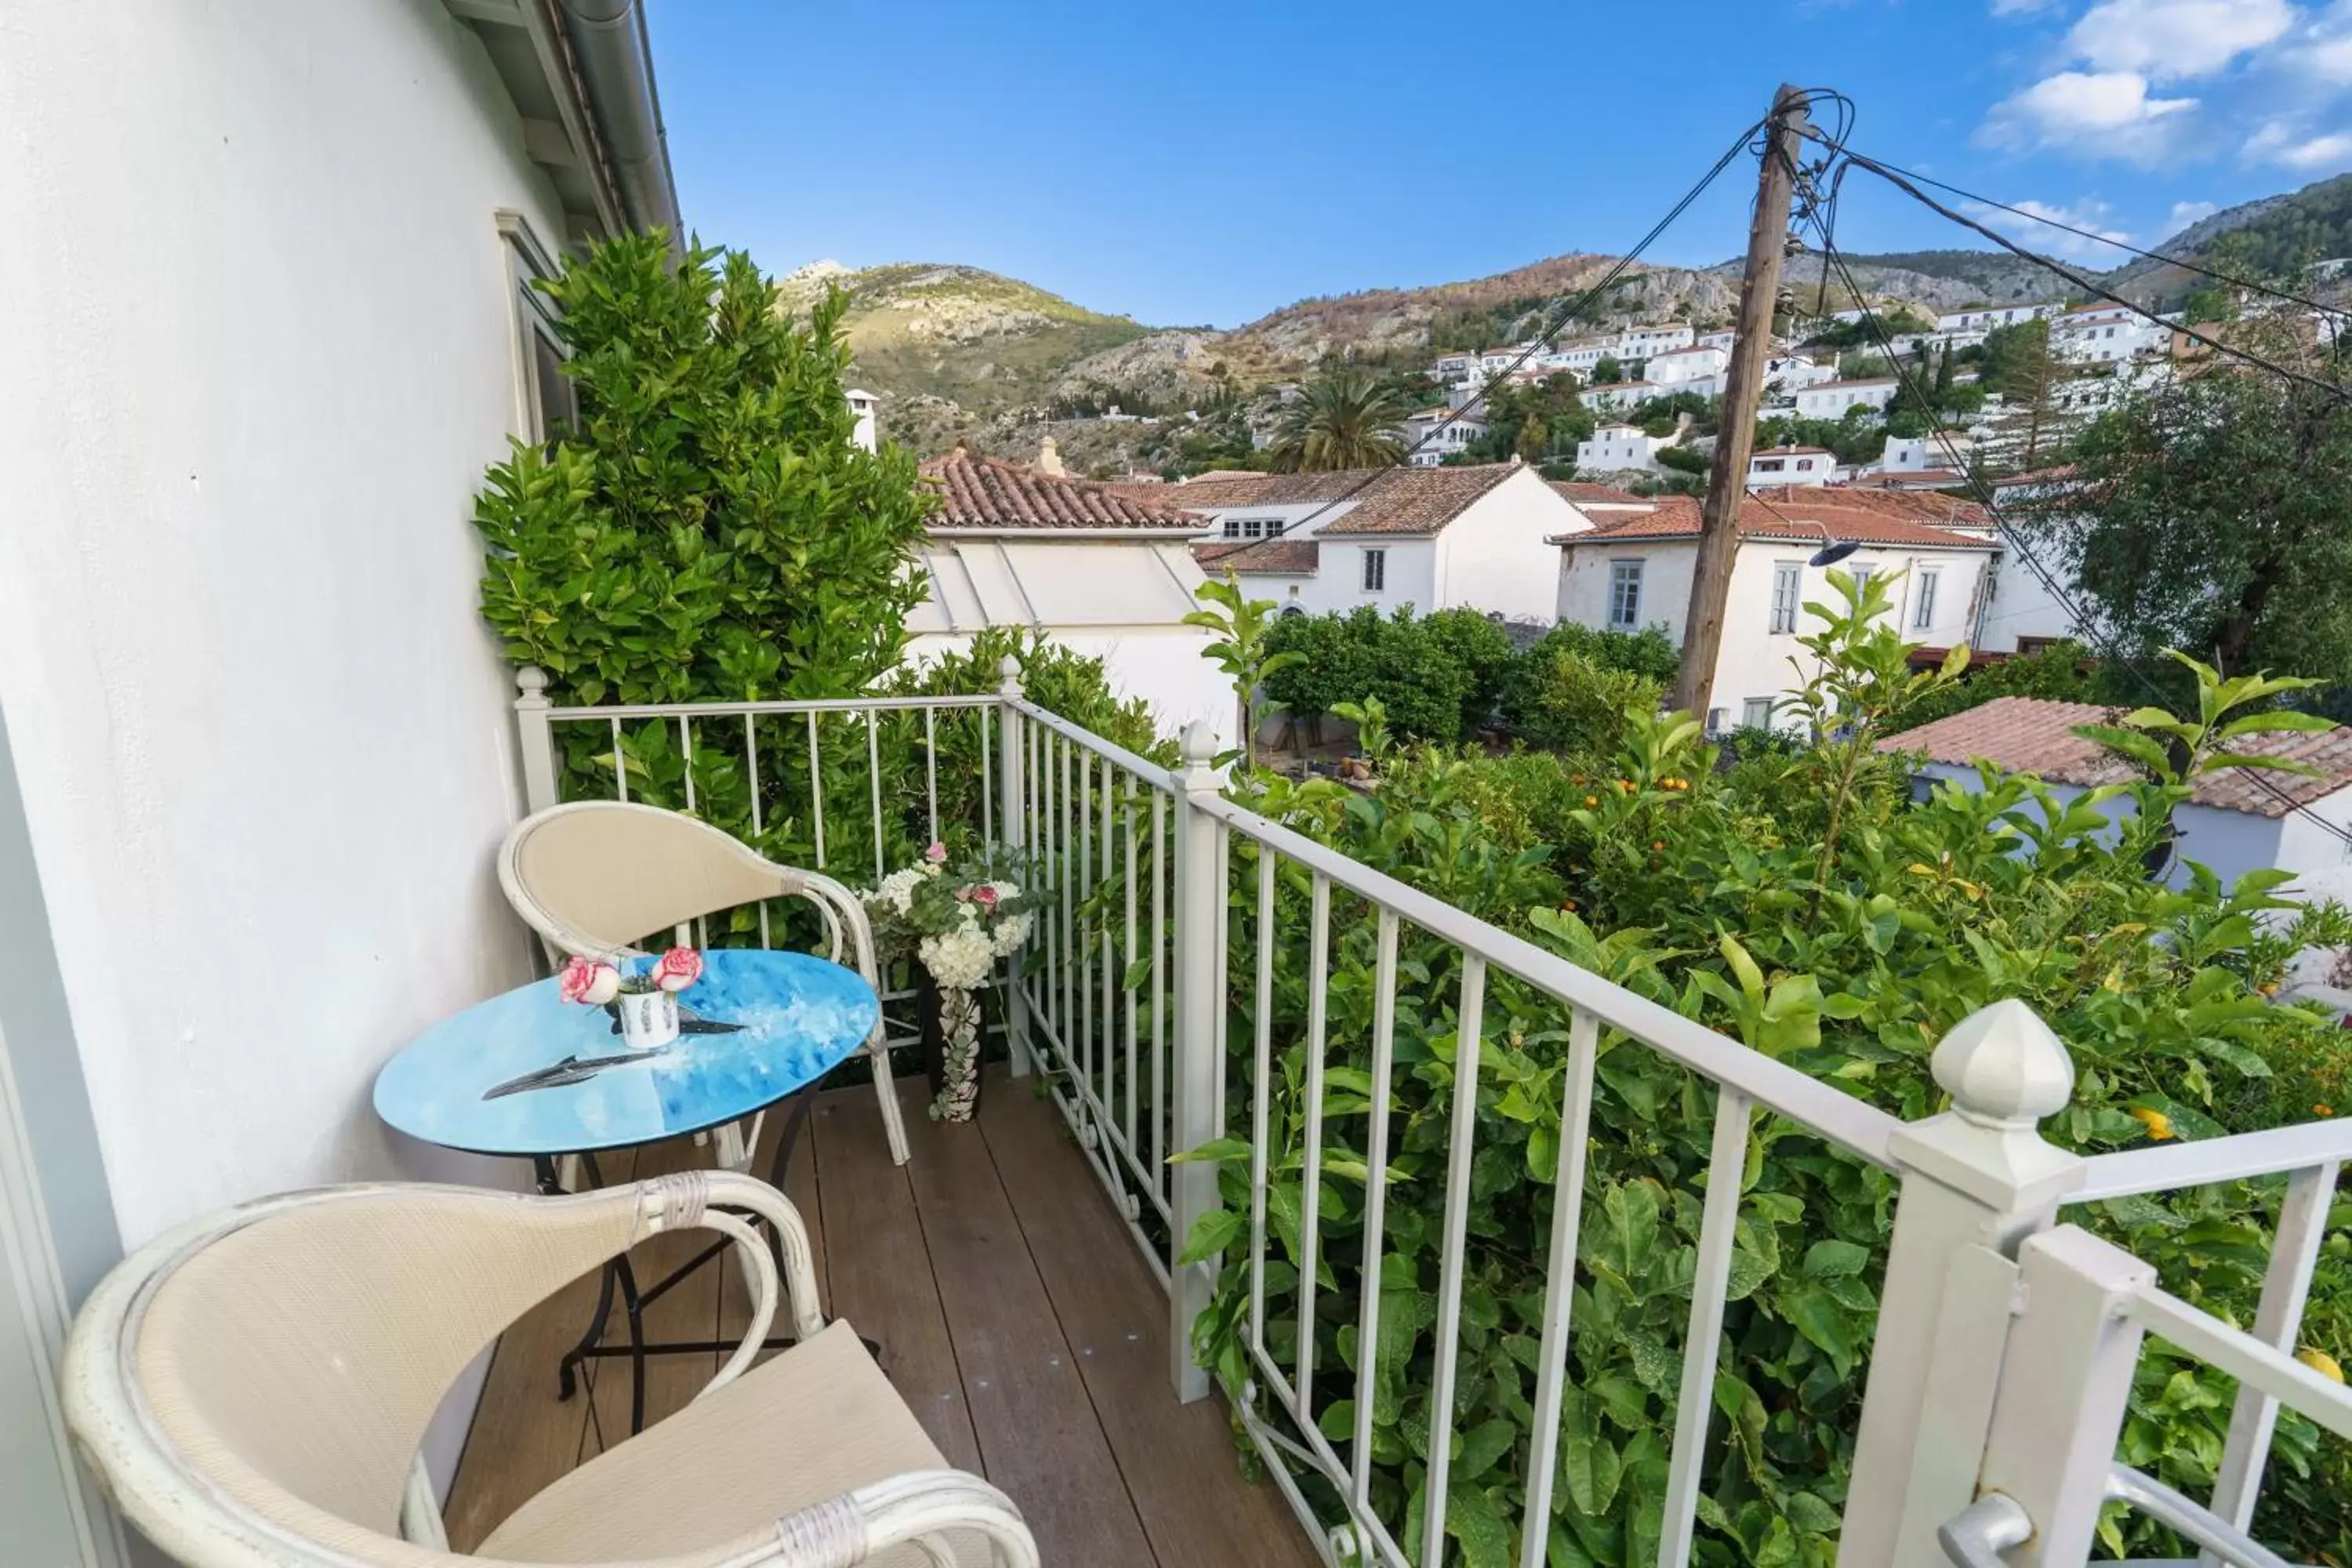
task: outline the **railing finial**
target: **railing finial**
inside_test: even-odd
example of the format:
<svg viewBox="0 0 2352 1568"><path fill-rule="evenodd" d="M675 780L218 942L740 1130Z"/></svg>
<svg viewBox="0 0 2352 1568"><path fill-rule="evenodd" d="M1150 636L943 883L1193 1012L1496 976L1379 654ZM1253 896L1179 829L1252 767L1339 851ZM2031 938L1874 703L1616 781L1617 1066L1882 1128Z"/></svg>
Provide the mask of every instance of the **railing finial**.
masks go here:
<svg viewBox="0 0 2352 1568"><path fill-rule="evenodd" d="M1179 775L1180 785L1188 793L1216 792L1217 784L1213 770L1216 744L1214 731L1205 722L1196 720L1186 726L1180 738L1179 750L1181 765Z"/></svg>
<svg viewBox="0 0 2352 1568"><path fill-rule="evenodd" d="M1937 1082L1952 1097L1954 1111L1976 1126L2005 1131L2030 1129L2070 1102L2075 1079L2071 1059L2062 1041L2029 1005L2014 998L2003 998L1976 1011L1948 1031L1934 1051L1930 1068Z"/></svg>
<svg viewBox="0 0 2352 1568"><path fill-rule="evenodd" d="M1008 699L1018 699L1024 695L1024 688L1020 678L1021 667L1019 660L1012 655L1006 655L999 661L1000 696Z"/></svg>
<svg viewBox="0 0 2352 1568"><path fill-rule="evenodd" d="M548 705L545 694L549 680L545 671L534 665L524 665L516 669L515 679L520 695L516 701L518 706L529 705L543 707Z"/></svg>

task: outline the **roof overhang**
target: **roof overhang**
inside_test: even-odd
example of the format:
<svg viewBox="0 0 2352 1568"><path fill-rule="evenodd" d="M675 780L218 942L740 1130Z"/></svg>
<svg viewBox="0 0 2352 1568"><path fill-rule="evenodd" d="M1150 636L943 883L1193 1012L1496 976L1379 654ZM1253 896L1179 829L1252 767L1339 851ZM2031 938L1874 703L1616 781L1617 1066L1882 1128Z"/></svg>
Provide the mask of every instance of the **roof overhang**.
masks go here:
<svg viewBox="0 0 2352 1568"><path fill-rule="evenodd" d="M675 246L682 242L678 209L653 74L651 52L640 0L443 0L446 10L478 35L520 120L524 152L547 174L565 214L567 243L581 243L630 231L667 228Z"/></svg>

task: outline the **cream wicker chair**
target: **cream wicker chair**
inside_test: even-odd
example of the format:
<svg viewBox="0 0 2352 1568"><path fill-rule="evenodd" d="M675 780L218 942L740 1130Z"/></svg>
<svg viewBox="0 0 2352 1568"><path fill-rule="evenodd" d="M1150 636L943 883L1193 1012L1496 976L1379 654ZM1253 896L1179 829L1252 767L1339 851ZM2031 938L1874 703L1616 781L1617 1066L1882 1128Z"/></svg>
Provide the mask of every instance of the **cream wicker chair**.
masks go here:
<svg viewBox="0 0 2352 1568"><path fill-rule="evenodd" d="M153 1243L113 1270L85 1304L68 1343L63 1370L66 1418L80 1449L132 1523L189 1568L491 1568L498 1564L628 1564L635 1568L1036 1568L1035 1546L1013 1503L978 1477L950 1469L845 1321L819 1319L807 1236L791 1205L754 1177L693 1172L580 1195L546 1198L459 1187L390 1184L336 1187L268 1199L196 1222ZM651 1232L701 1226L732 1237L758 1289L752 1321L734 1355L687 1408L583 1465L521 1505L468 1557L450 1552L416 1453L439 1401L467 1363L527 1308ZM746 1373L777 1310L778 1272L767 1244L731 1208L768 1218L782 1241L787 1294L802 1342Z"/></svg>
<svg viewBox="0 0 2352 1568"><path fill-rule="evenodd" d="M771 862L722 830L680 814L636 803L589 801L554 806L531 815L509 832L497 858L500 883L515 909L557 953L598 956L638 952L632 944L651 932L677 927L679 942L690 942L691 922L698 917L775 897L802 897L823 915L834 961L842 963L845 931L857 971L881 990L869 921L857 896L834 879ZM908 1158L902 1116L889 1074L885 1026L878 1018L868 1048L892 1160L903 1165ZM722 1140L721 1162L740 1167L757 1137L756 1122L748 1139Z"/></svg>

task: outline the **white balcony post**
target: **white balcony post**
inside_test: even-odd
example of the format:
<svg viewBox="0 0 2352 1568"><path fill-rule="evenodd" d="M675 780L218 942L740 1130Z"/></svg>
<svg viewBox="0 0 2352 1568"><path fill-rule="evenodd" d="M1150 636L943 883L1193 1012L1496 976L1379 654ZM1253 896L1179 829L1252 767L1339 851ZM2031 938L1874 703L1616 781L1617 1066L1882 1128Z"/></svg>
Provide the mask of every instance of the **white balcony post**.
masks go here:
<svg viewBox="0 0 2352 1568"><path fill-rule="evenodd" d="M1980 1479L1981 1489L2004 1495L2021 1506L2034 1527L2031 1537L2008 1554L2018 1568L2075 1568L2092 1554L2144 1333L2122 1310L2132 1295L2156 1282L2154 1267L2070 1225L2028 1239L2021 1250L2020 1271L2024 1307L2004 1357Z"/></svg>
<svg viewBox="0 0 2352 1568"><path fill-rule="evenodd" d="M1007 848L1015 866L1021 865L1026 856L1024 760L1025 720L1013 705L1024 694L1018 660L1008 655L1000 662L1000 718L999 841ZM1029 1047L1026 998L1022 967L1026 952L1014 954L1007 963L1004 1016L1010 1074L1017 1078L1029 1075L1034 1060ZM1033 881L1024 866L1020 875L1024 889Z"/></svg>
<svg viewBox="0 0 2352 1568"><path fill-rule="evenodd" d="M1171 1151L1189 1151L1216 1137L1221 1062L1217 1060L1222 954L1218 950L1219 911L1227 895L1218 822L1196 804L1219 794L1213 732L1197 721L1181 736L1175 841L1174 1032L1171 1058ZM1219 1205L1215 1165L1188 1162L1172 1167L1171 1260L1172 1380L1181 1400L1197 1400L1209 1393L1208 1373L1194 1363L1190 1340L1194 1319L1211 1304L1216 1277L1214 1264L1175 1265L1198 1219Z"/></svg>
<svg viewBox="0 0 2352 1568"><path fill-rule="evenodd" d="M544 695L548 678L539 667L524 665L515 675L520 694L513 704L521 758L526 813L535 813L558 804L557 774L549 712L551 706Z"/></svg>
<svg viewBox="0 0 2352 1568"><path fill-rule="evenodd" d="M1907 1126L1889 1142L1903 1173L1840 1544L1840 1568L1945 1568L1936 1530L1972 1501L2016 1291L2016 1254L2022 1240L2050 1226L2062 1200L2085 1181L2084 1161L2042 1140L2038 1121L2067 1105L2074 1081L2071 1060L2060 1040L2024 1003L2003 999L1961 1020L1940 1042L1930 1063L1935 1079L1952 1099L1951 1110Z"/></svg>

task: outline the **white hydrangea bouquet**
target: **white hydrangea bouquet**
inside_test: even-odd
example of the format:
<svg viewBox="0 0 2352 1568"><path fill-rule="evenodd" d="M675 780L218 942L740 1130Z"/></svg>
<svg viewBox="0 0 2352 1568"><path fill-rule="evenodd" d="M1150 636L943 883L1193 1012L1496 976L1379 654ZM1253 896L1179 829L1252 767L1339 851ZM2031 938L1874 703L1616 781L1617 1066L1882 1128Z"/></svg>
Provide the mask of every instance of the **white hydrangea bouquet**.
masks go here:
<svg viewBox="0 0 2352 1568"><path fill-rule="evenodd" d="M970 1121L977 1106L982 1029L981 992L999 963L1027 941L1033 922L1022 886L996 876L998 867L981 858L950 866L947 847L934 842L917 863L890 874L864 897L878 945L885 955L911 954L936 991L937 1030L926 1029L935 1097L929 1111L940 1121Z"/></svg>

